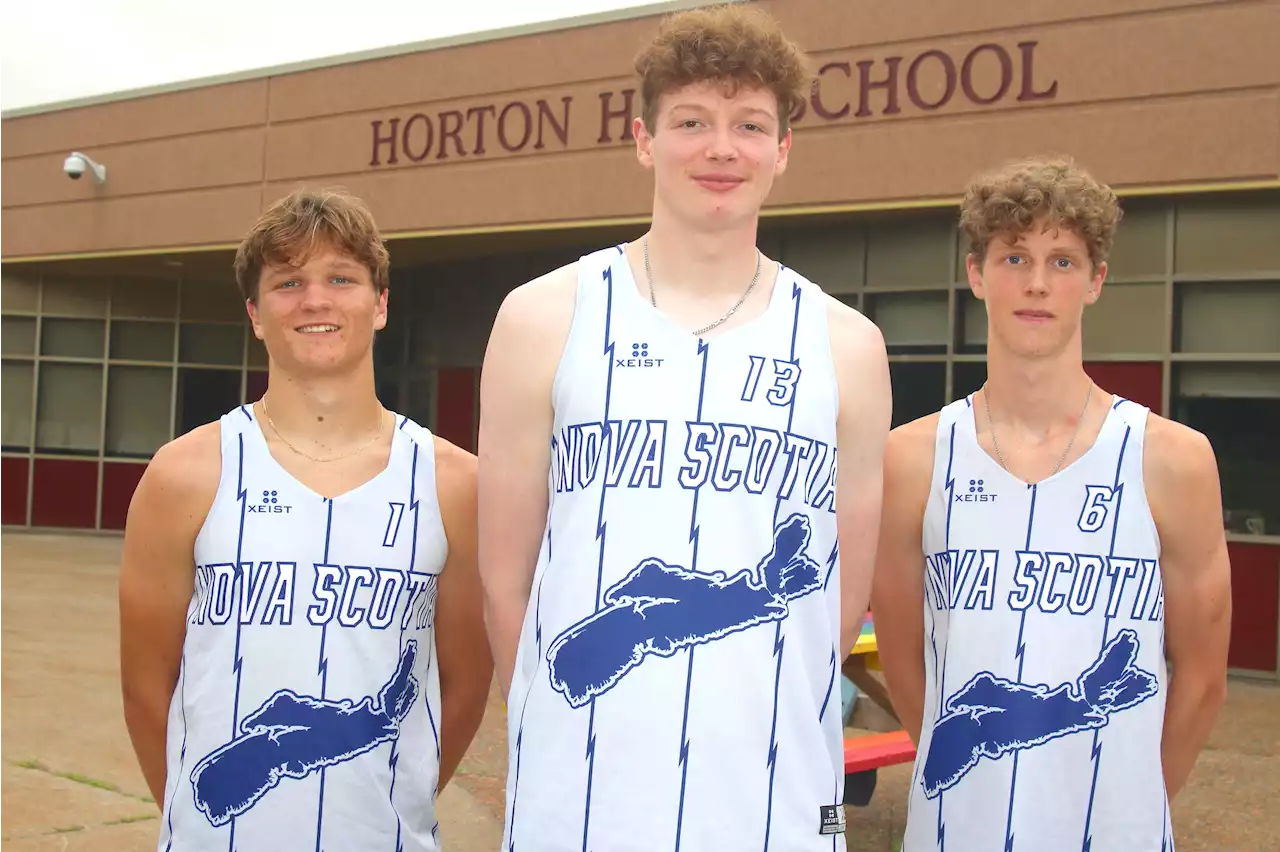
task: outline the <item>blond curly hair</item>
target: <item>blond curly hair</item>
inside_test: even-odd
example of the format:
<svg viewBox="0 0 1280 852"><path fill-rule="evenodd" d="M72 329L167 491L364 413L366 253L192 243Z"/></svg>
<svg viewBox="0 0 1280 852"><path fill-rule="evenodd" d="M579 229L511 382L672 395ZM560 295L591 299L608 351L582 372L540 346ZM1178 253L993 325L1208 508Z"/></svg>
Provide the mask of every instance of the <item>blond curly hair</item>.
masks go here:
<svg viewBox="0 0 1280 852"><path fill-rule="evenodd" d="M676 13L664 19L656 37L635 59L635 69L641 79L641 118L651 134L654 129L659 98L664 94L692 83L711 82L726 84L731 94L740 86L767 89L776 96L779 112L779 139L784 136L789 125L789 117L808 96L813 78L807 58L797 46L785 37L776 23L758 9L737 3Z"/></svg>
<svg viewBox="0 0 1280 852"><path fill-rule="evenodd" d="M961 201L959 228L969 245L969 252L981 263L992 238L1012 239L1025 233L1039 220L1044 226L1068 228L1079 236L1086 244L1094 269L1107 260L1122 213L1115 193L1068 157L1035 157L1013 162L971 180Z"/></svg>

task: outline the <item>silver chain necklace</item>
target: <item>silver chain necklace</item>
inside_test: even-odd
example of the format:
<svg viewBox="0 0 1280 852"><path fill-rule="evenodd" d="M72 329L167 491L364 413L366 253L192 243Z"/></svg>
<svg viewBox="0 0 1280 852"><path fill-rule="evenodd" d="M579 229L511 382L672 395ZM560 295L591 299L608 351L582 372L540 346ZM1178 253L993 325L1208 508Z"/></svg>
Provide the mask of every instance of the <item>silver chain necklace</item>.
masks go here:
<svg viewBox="0 0 1280 852"><path fill-rule="evenodd" d="M324 463L335 461L362 453L375 443L381 435L385 418L380 406L379 423L377 429L370 440L358 448L336 456L326 457L318 457L305 452L296 447L282 435L272 420L267 407L266 396L264 395L261 400L262 407L265 418L272 431L290 450L299 455L311 460Z"/></svg>
<svg viewBox="0 0 1280 852"><path fill-rule="evenodd" d="M1090 401L1094 383L1090 381L1084 405L1079 416L1076 428L1053 470L1045 479L1052 477L1059 471L1068 455L1080 431ZM1008 467L1003 458L996 436L992 419L990 414L988 398L987 384L985 381L982 390L984 409L992 439L993 447L1001 467L1008 471Z"/></svg>
<svg viewBox="0 0 1280 852"><path fill-rule="evenodd" d="M722 324L735 314L744 303L756 285L760 277L762 265L760 250L756 249L757 262L754 276L743 294L735 305L726 313L714 322L692 332L696 336L701 336ZM656 309L656 298L650 265L647 241L647 234L642 240L646 277L650 294L652 306Z"/></svg>

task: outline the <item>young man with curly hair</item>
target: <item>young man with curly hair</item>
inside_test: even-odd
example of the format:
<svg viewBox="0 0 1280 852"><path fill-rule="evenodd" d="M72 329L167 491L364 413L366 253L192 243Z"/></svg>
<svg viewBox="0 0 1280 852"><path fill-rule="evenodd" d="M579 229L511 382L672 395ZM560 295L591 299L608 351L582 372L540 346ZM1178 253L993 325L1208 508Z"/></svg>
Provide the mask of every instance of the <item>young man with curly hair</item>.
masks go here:
<svg viewBox="0 0 1280 852"><path fill-rule="evenodd" d="M480 463L481 570L491 642L508 705L510 761L505 849L834 850L843 845L840 663L852 648L868 601L881 494L881 462L891 409L884 341L872 323L756 249L759 211L790 153L789 115L809 89L805 59L772 22L743 4L671 16L636 62L644 105L634 124L638 160L654 174L653 224L640 240L600 250L514 290L500 307L486 357L481 390Z"/></svg>
<svg viewBox="0 0 1280 852"><path fill-rule="evenodd" d="M458 765L480 723L492 678L476 564L476 458L379 404L374 383L373 338L387 321L388 255L370 213L359 200L341 194L300 190L269 206L245 237L234 264L253 331L267 350L269 387L260 401L238 407L164 445L147 467L129 506L119 587L124 715L142 772L162 813L157 848L215 852L229 850L394 849L440 851L434 800Z"/></svg>
<svg viewBox="0 0 1280 852"><path fill-rule="evenodd" d="M1203 435L1099 388L1083 369L1081 315L1101 294L1120 211L1114 194L1071 161L1043 158L1013 163L972 181L960 207L970 288L986 307L988 380L979 391L892 432L886 450L884 507L874 589L877 636L893 702L918 745L904 849L1172 850L1169 802L1185 784L1223 700L1230 615L1230 580L1215 457Z"/></svg>

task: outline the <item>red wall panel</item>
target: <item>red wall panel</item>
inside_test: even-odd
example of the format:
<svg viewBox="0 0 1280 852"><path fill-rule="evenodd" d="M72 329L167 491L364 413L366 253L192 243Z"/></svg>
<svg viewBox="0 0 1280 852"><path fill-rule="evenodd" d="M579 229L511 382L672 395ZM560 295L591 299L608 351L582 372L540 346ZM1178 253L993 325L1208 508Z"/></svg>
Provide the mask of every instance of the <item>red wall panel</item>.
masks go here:
<svg viewBox="0 0 1280 852"><path fill-rule="evenodd" d="M2 486L0 493L0 522L7 525L25 525L27 521L27 490L29 463L27 458L4 457L0 462L0 482Z"/></svg>
<svg viewBox="0 0 1280 852"><path fill-rule="evenodd" d="M138 482L147 466L145 463L116 463L104 462L103 475L101 525L102 529L124 530L130 501Z"/></svg>
<svg viewBox="0 0 1280 852"><path fill-rule="evenodd" d="M1107 391L1148 407L1153 413L1162 414L1162 365L1158 363L1140 362L1087 362L1084 366L1086 371L1095 382Z"/></svg>
<svg viewBox="0 0 1280 852"><path fill-rule="evenodd" d="M69 527L93 530L95 525L97 490L98 464L96 460L90 461L66 459L36 459L35 464L31 522L33 526Z"/></svg>
<svg viewBox="0 0 1280 852"><path fill-rule="evenodd" d="M1278 627L1280 623L1280 545L1228 542L1231 565L1232 587L1232 616L1231 637L1228 661L1231 667L1275 673L1277 667Z"/></svg>
<svg viewBox="0 0 1280 852"><path fill-rule="evenodd" d="M441 368L437 372L436 434L466 450L474 452L477 426L475 419L477 368Z"/></svg>

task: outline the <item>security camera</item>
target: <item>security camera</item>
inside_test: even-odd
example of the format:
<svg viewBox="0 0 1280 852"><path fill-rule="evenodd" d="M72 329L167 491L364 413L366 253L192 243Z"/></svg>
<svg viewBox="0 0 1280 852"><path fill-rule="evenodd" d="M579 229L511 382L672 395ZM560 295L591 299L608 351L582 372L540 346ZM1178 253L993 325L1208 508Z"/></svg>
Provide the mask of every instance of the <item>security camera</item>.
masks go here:
<svg viewBox="0 0 1280 852"><path fill-rule="evenodd" d="M73 152L64 160L63 170L72 180L79 180L87 169L92 171L95 181L100 184L104 183L106 179L106 167L96 162L86 155L79 152Z"/></svg>

